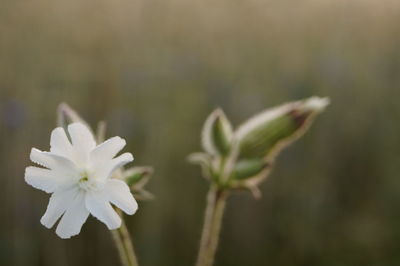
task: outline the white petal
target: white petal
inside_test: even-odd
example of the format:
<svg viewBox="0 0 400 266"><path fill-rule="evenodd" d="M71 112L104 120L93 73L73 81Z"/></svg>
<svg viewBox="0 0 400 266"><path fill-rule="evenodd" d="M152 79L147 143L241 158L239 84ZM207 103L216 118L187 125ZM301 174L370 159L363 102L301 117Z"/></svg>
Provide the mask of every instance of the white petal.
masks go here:
<svg viewBox="0 0 400 266"><path fill-rule="evenodd" d="M45 167L49 168L57 172L57 174L62 174L63 176L74 177L80 173L77 170L75 165L68 159L62 156L57 155L52 153L46 152L41 151L35 148L32 148L30 156L30 158L33 162Z"/></svg>
<svg viewBox="0 0 400 266"><path fill-rule="evenodd" d="M90 156L91 161L94 166L99 165L112 159L118 152L122 150L122 148L126 145L126 141L123 139L117 136L109 139L104 142L96 147L91 153Z"/></svg>
<svg viewBox="0 0 400 266"><path fill-rule="evenodd" d="M105 224L111 230L118 229L121 225L121 219L112 207L108 200L107 196L103 192L105 191L98 192L91 191L86 193L86 197L85 201L86 207L92 215Z"/></svg>
<svg viewBox="0 0 400 266"><path fill-rule="evenodd" d="M110 179L107 181L106 188L106 192L111 203L112 203L129 215L133 215L137 210L138 209L138 205L136 201L131 193L129 188L127 184L123 181L115 179Z"/></svg>
<svg viewBox="0 0 400 266"><path fill-rule="evenodd" d="M73 123L68 126L68 131L70 135L72 143L73 146L75 150L75 154L76 162L79 163L85 164L88 158L90 152L95 148L96 144L94 137L90 130L86 126L81 123Z"/></svg>
<svg viewBox="0 0 400 266"><path fill-rule="evenodd" d="M47 169L40 168L31 166L26 168L25 173L25 181L30 185L36 188L44 191L48 193L51 193L64 186L70 184L71 179L68 179L63 176L57 175L54 171Z"/></svg>
<svg viewBox="0 0 400 266"><path fill-rule="evenodd" d="M102 165L95 169L95 174L94 172L95 177L99 179L100 181L105 180L110 177L115 170L132 161L133 161L133 157L131 153L125 153L111 160L106 162Z"/></svg>
<svg viewBox="0 0 400 266"><path fill-rule="evenodd" d="M56 230L56 234L60 237L64 239L69 238L72 236L79 234L83 225L86 221L89 215L89 211L85 208L85 191L80 190L74 199L73 198L71 204L64 214L59 223Z"/></svg>
<svg viewBox="0 0 400 266"><path fill-rule="evenodd" d="M40 221L45 227L49 228L53 227L56 222L66 210L70 205L72 201L78 193L79 190L78 187L71 188L54 192L51 197L45 213L42 217Z"/></svg>
<svg viewBox="0 0 400 266"><path fill-rule="evenodd" d="M330 99L328 98L323 98L314 96L304 101L304 108L309 110L312 111L320 112L324 110L330 103Z"/></svg>
<svg viewBox="0 0 400 266"><path fill-rule="evenodd" d="M51 134L50 145L51 146L50 151L51 152L58 155L71 159L73 158L72 146L68 138L64 129L60 127L54 129Z"/></svg>

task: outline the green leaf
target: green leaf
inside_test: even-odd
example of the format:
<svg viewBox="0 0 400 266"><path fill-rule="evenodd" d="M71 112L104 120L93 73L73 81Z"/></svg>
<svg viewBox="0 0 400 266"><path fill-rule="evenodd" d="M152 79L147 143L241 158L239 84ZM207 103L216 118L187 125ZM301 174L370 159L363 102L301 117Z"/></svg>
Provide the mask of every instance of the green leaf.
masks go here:
<svg viewBox="0 0 400 266"><path fill-rule="evenodd" d="M233 133L231 124L221 109L217 109L208 117L203 128L202 137L202 143L204 150L210 154L215 155L219 155L226 156L229 152L231 148L232 137Z"/></svg>

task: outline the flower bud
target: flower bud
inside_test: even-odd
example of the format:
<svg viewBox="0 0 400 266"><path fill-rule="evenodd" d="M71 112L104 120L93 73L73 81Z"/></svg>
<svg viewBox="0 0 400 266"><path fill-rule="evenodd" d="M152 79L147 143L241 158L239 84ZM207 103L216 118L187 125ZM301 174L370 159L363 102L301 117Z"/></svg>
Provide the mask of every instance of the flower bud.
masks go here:
<svg viewBox="0 0 400 266"><path fill-rule="evenodd" d="M57 125L60 127L66 128L67 124L79 122L83 124L88 127L93 134L93 131L90 126L78 113L78 112L73 109L66 103L62 103L58 105L57 114Z"/></svg>
<svg viewBox="0 0 400 266"><path fill-rule="evenodd" d="M241 180L253 177L257 175L261 172L267 167L269 167L269 164L267 163L262 159L256 159L246 160L247 159L237 162L236 164L232 174L232 178L236 180Z"/></svg>
<svg viewBox="0 0 400 266"><path fill-rule="evenodd" d="M232 127L230 123L221 109L217 109L208 117L203 128L202 137L202 143L204 150L208 153L212 155L217 155L226 156L229 152L231 148L232 134Z"/></svg>
<svg viewBox="0 0 400 266"><path fill-rule="evenodd" d="M191 163L195 164L200 165L202 172L203 177L204 177L207 179L212 179L214 175L213 170L212 163L212 159L210 155L206 153L193 153L188 156L188 161Z"/></svg>
<svg viewBox="0 0 400 266"><path fill-rule="evenodd" d="M153 173L153 168L149 167L134 167L125 171L123 175L124 175L125 182L131 187L131 186L135 186L141 183L145 183L150 177Z"/></svg>
<svg viewBox="0 0 400 266"><path fill-rule="evenodd" d="M234 135L239 142L239 159L259 159L263 158L267 160L273 159L278 152L301 136L307 129L318 113L322 112L329 103L329 99L325 98L312 97L306 100L288 103L265 111L251 118L240 127Z"/></svg>
<svg viewBox="0 0 400 266"><path fill-rule="evenodd" d="M269 176L271 171L272 171L272 166L273 165L264 163L264 164L261 170L257 171L257 173L253 175L249 175L248 177L240 179L236 178L233 178L229 180L229 184L232 189L246 189L250 191L256 199L261 197L261 192L259 188L259 185ZM256 171L252 172L255 173Z"/></svg>
<svg viewBox="0 0 400 266"><path fill-rule="evenodd" d="M145 187L145 186L148 182L151 176L153 175L154 171L152 167L133 167L129 169L124 171L123 172L122 177L128 185L129 186L131 191L137 200L150 200L154 199L154 195L143 188Z"/></svg>

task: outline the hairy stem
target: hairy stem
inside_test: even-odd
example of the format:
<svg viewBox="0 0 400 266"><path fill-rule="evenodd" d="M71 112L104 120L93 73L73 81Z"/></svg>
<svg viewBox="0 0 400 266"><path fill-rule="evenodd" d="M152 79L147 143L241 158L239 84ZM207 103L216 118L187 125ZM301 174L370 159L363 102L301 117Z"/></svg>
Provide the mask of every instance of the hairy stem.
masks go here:
<svg viewBox="0 0 400 266"><path fill-rule="evenodd" d="M220 189L212 185L207 196L207 203L203 228L200 244L200 248L197 261L196 266L212 266L213 264L218 245L220 232L221 230L221 225L225 207L228 194L227 190Z"/></svg>
<svg viewBox="0 0 400 266"><path fill-rule="evenodd" d="M123 219L122 223L120 228L111 231L116 246L123 266L138 266L137 258L136 257L133 246L131 238L125 223Z"/></svg>

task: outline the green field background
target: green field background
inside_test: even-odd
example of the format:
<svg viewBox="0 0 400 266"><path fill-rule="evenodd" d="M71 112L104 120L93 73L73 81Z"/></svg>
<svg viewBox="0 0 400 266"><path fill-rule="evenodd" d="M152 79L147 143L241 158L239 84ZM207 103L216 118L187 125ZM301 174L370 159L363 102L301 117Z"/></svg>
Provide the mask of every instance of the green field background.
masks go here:
<svg viewBox="0 0 400 266"><path fill-rule="evenodd" d="M48 150L51 130L56 126L56 107L61 102L66 101L94 126L101 119L108 123L108 136L120 135L128 140L126 151L132 152L135 158L133 165L153 165L157 171L147 188L157 197L153 201L140 203L138 214L127 218L141 266L188 266L194 264L200 235L207 185L198 168L186 162L188 153L200 150L200 130L208 114L217 107L222 107L236 127L250 116L270 106L315 95L331 97L332 104L318 119L310 132L281 155L273 173L261 187L263 197L255 201L249 193L236 193L228 203L216 266L400 266L400 2L388 0L375 1L371 0L128 0L0 0L0 266L118 266L118 256L106 227L92 218L85 224L80 235L69 240L60 240L53 231L43 227L39 221L47 205L48 195L27 185L23 178L31 147Z"/></svg>

